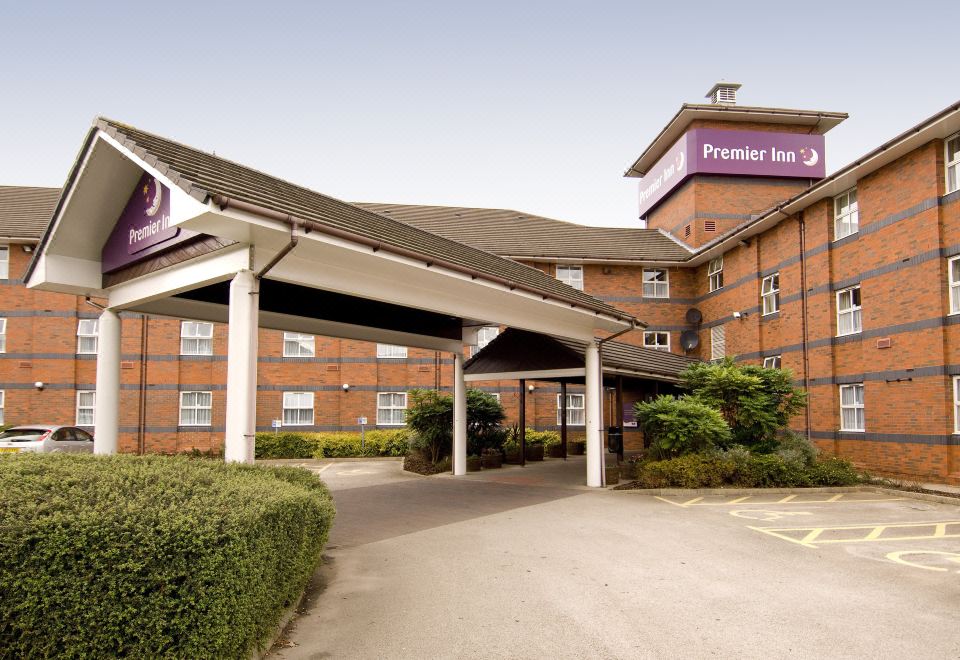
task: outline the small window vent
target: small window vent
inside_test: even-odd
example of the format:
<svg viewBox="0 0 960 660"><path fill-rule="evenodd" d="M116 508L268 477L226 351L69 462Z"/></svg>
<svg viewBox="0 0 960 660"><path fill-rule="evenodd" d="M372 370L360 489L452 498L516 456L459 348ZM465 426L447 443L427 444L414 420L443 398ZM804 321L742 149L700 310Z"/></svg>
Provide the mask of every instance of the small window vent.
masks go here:
<svg viewBox="0 0 960 660"><path fill-rule="evenodd" d="M724 104L735 105L737 101L737 91L742 85L738 83L718 82L711 89L706 96L712 104Z"/></svg>
<svg viewBox="0 0 960 660"><path fill-rule="evenodd" d="M712 220L706 220L704 223L704 230L707 232L716 232L716 222Z"/></svg>
<svg viewBox="0 0 960 660"><path fill-rule="evenodd" d="M684 231L684 237L687 238L691 235L691 224L690 226L689 224L685 226Z"/></svg>

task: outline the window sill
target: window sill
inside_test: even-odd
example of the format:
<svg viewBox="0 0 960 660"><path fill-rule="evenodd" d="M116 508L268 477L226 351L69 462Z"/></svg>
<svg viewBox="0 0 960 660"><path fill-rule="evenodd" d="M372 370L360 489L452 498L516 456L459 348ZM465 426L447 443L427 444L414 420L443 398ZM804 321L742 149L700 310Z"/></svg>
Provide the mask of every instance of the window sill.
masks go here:
<svg viewBox="0 0 960 660"><path fill-rule="evenodd" d="M865 429L839 429L838 432L841 433L865 433Z"/></svg>
<svg viewBox="0 0 960 660"><path fill-rule="evenodd" d="M856 331L848 333L835 335L837 338L846 337L856 336L857 335L861 335L863 331L861 330Z"/></svg>
<svg viewBox="0 0 960 660"><path fill-rule="evenodd" d="M846 235L839 237L835 238L831 241L832 245L853 237L857 237L859 234L859 230Z"/></svg>

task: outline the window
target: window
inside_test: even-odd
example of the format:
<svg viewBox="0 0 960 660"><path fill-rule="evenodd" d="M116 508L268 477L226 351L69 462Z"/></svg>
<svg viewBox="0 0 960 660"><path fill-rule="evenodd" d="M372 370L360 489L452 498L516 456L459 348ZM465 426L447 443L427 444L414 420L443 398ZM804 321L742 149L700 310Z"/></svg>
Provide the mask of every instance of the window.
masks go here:
<svg viewBox="0 0 960 660"><path fill-rule="evenodd" d="M573 426L585 426L585 394L567 394L566 402L567 406L567 424ZM561 426L562 420L561 395L557 394L557 424Z"/></svg>
<svg viewBox="0 0 960 660"><path fill-rule="evenodd" d="M955 376L953 379L954 426L954 433L960 433L960 376ZM0 391L0 424L2 424L2 391Z"/></svg>
<svg viewBox="0 0 960 660"><path fill-rule="evenodd" d="M726 354L725 343L725 325L719 325L711 328L711 360L718 360L724 358Z"/></svg>
<svg viewBox="0 0 960 660"><path fill-rule="evenodd" d="M181 325L181 355L213 355L212 345L213 324L209 323L188 321L183 321Z"/></svg>
<svg viewBox="0 0 960 660"><path fill-rule="evenodd" d="M0 425L4 425L4 418L5 396L5 391L0 389Z"/></svg>
<svg viewBox="0 0 960 660"><path fill-rule="evenodd" d="M668 271L665 269L644 269L642 273L643 285L643 297L654 298L669 298L669 282Z"/></svg>
<svg viewBox="0 0 960 660"><path fill-rule="evenodd" d="M779 273L775 273L771 275L763 278L761 288L762 315L767 315L775 313L779 311L780 296Z"/></svg>
<svg viewBox="0 0 960 660"><path fill-rule="evenodd" d="M670 352L670 337L669 332L659 331L644 331L644 347Z"/></svg>
<svg viewBox="0 0 960 660"><path fill-rule="evenodd" d="M0 318L0 353L6 353L6 318Z"/></svg>
<svg viewBox="0 0 960 660"><path fill-rule="evenodd" d="M185 392L180 392L180 419L179 424L182 426L210 426L212 413L212 392Z"/></svg>
<svg viewBox="0 0 960 660"><path fill-rule="evenodd" d="M0 280L9 279L9 246L0 246Z"/></svg>
<svg viewBox="0 0 960 660"><path fill-rule="evenodd" d="M763 368L774 369L781 369L781 355L776 355L774 356L769 356L764 358L763 363Z"/></svg>
<svg viewBox="0 0 960 660"><path fill-rule="evenodd" d="M93 426L95 423L95 401L96 395L95 391L77 391L76 419L77 426Z"/></svg>
<svg viewBox="0 0 960 660"><path fill-rule="evenodd" d="M709 290L712 292L723 288L723 256L713 259L709 263L708 270Z"/></svg>
<svg viewBox="0 0 960 660"><path fill-rule="evenodd" d="M314 357L315 353L315 339L313 335L290 332L284 332L283 357Z"/></svg>
<svg viewBox="0 0 960 660"><path fill-rule="evenodd" d="M284 426L295 426L312 425L314 416L314 396L312 392L284 392L282 403L282 417Z"/></svg>
<svg viewBox="0 0 960 660"><path fill-rule="evenodd" d="M960 133L946 140L945 147L946 155L945 159L946 179L946 190L947 194L960 190Z"/></svg>
<svg viewBox="0 0 960 660"><path fill-rule="evenodd" d="M407 358L407 347L387 344L377 344L377 358L389 358L398 359Z"/></svg>
<svg viewBox="0 0 960 660"><path fill-rule="evenodd" d="M858 232L859 227L857 193L856 189L852 189L834 198L835 218L835 228L834 239L835 241Z"/></svg>
<svg viewBox="0 0 960 660"><path fill-rule="evenodd" d="M584 287L582 266L557 265L556 270L556 278L568 285L582 291Z"/></svg>
<svg viewBox="0 0 960 660"><path fill-rule="evenodd" d="M77 350L77 354L96 354L98 349L98 319L82 319L78 322L77 337L78 337Z"/></svg>
<svg viewBox="0 0 960 660"><path fill-rule="evenodd" d="M948 262L948 276L949 286L950 314L960 313L960 256L951 258Z"/></svg>
<svg viewBox="0 0 960 660"><path fill-rule="evenodd" d="M861 312L861 300L860 285L837 292L837 318L838 336L858 333L862 331Z"/></svg>
<svg viewBox="0 0 960 660"><path fill-rule="evenodd" d="M407 403L407 394L404 392L382 392L377 394L377 425L401 425L405 424L405 420Z"/></svg>
<svg viewBox="0 0 960 660"><path fill-rule="evenodd" d="M477 351L481 350L495 338L498 336L500 330L498 326L489 326L487 327L480 328L477 335Z"/></svg>
<svg viewBox="0 0 960 660"><path fill-rule="evenodd" d="M494 397L498 403L502 403L501 400L501 393L497 392L499 393L490 393L490 396Z"/></svg>
<svg viewBox="0 0 960 660"><path fill-rule="evenodd" d="M865 427L864 416L864 387L862 383L860 384L844 385L839 386L840 394L841 431L864 431Z"/></svg>

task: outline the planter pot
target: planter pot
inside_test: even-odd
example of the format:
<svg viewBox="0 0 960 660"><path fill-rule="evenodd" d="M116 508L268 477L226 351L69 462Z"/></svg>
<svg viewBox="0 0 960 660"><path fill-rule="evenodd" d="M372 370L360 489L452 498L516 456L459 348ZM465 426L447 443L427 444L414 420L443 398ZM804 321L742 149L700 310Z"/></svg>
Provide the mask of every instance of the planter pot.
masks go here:
<svg viewBox="0 0 960 660"><path fill-rule="evenodd" d="M506 464L517 465L521 464L521 455L519 450L511 452L507 452L505 456L504 461Z"/></svg>
<svg viewBox="0 0 960 660"><path fill-rule="evenodd" d="M467 458L466 467L468 472L476 471L480 471L482 463L480 457L471 456Z"/></svg>
<svg viewBox="0 0 960 660"><path fill-rule="evenodd" d="M585 442L581 441L576 441L569 443L569 453L573 455L584 455L585 451Z"/></svg>
<svg viewBox="0 0 960 660"><path fill-rule="evenodd" d="M615 485L619 483L620 473L620 469L617 467L606 467L606 486Z"/></svg>
<svg viewBox="0 0 960 660"><path fill-rule="evenodd" d="M557 444L549 446L549 457L554 458L563 458L563 449L561 444Z"/></svg>
<svg viewBox="0 0 960 660"><path fill-rule="evenodd" d="M494 469L502 467L503 457L500 453L495 454L485 454L481 456L482 467L486 469Z"/></svg>
<svg viewBox="0 0 960 660"><path fill-rule="evenodd" d="M542 461L544 458L544 449L543 445L532 445L526 447L526 461Z"/></svg>

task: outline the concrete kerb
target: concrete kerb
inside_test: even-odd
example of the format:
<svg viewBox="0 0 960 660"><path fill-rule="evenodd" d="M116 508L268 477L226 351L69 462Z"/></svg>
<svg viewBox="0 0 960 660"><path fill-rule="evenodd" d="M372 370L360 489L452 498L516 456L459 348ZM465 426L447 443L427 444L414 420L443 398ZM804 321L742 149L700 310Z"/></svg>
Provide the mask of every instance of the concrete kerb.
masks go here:
<svg viewBox="0 0 960 660"><path fill-rule="evenodd" d="M404 457L395 457L383 456L381 457L333 457L317 459L311 458L289 459L258 459L256 463L282 465L302 463L306 461L313 461L319 464L343 462L355 462L402 461Z"/></svg>
<svg viewBox="0 0 960 660"><path fill-rule="evenodd" d="M960 506L960 498L955 497L873 486L782 488L710 488L692 489L672 488L650 489L618 489L616 485L605 489L611 492L663 497L676 496L725 496L780 495L820 493L874 493L891 495Z"/></svg>

